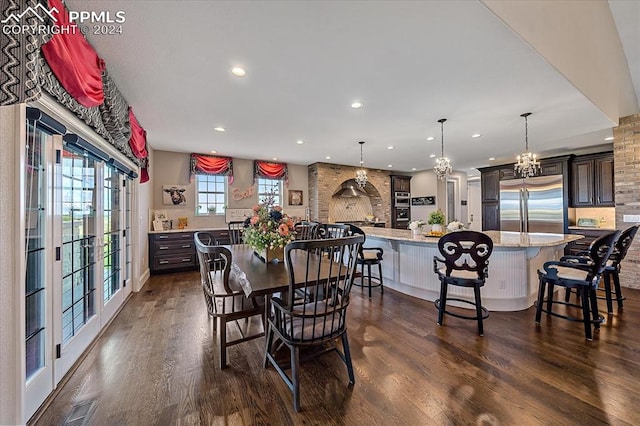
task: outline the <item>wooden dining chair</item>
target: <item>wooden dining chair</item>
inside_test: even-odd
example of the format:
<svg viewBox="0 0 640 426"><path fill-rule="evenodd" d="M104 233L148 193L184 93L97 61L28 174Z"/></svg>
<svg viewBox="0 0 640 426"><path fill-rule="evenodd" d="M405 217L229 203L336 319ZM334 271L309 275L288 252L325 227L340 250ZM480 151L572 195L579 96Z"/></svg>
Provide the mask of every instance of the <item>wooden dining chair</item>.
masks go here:
<svg viewBox="0 0 640 426"><path fill-rule="evenodd" d="M305 221L301 221L294 224L295 236L295 240L308 240L316 238L316 234L317 228L319 224L318 222Z"/></svg>
<svg viewBox="0 0 640 426"><path fill-rule="evenodd" d="M230 244L242 244L243 240L242 241L242 236L244 229L244 221L232 221L228 223L228 229L230 241Z"/></svg>
<svg viewBox="0 0 640 426"><path fill-rule="evenodd" d="M592 326L599 328L604 319L598 312L597 297L596 290L621 232L615 231L600 237L591 244L588 257L577 258L570 261L546 261L542 269L538 270L539 288L536 306L535 322L540 325L541 313L545 312L549 315L573 321L583 321L586 340L592 340ZM580 291L581 306L564 300L554 299L555 286L560 286L569 289L575 289ZM554 311L553 307L559 305L582 309L582 316L578 317Z"/></svg>
<svg viewBox="0 0 640 426"><path fill-rule="evenodd" d="M233 264L231 251L224 246L205 244L207 236L198 231L194 237L199 263L201 279L206 307L209 315L215 319L214 328L217 333L217 343L219 351L219 364L221 369L227 368L227 347L252 339L264 336L264 323L261 331L253 334L247 334L237 320L258 316L264 320L264 303L260 303L260 299L250 299L246 297L242 289L241 280L245 278L244 273ZM227 325L230 321L237 325L241 337L234 340L227 340ZM249 324L245 320L245 326Z"/></svg>
<svg viewBox="0 0 640 426"><path fill-rule="evenodd" d="M293 394L293 407L296 412L300 410L300 383L299 374L301 349L311 347L324 347L322 351L315 351L310 357L336 351L346 365L351 386L355 381L347 334L347 314L359 248L364 241L364 236L358 235L344 238L294 241L285 246L285 260L289 276L289 289L285 296L271 298L273 316L269 319L264 363L265 369L270 364L274 366ZM290 351L290 361L287 365L276 357L276 352L279 346L276 341L282 342ZM299 257L305 258L306 268L296 270L294 259L299 261ZM296 297L297 291L317 296L311 299ZM335 343L339 338L342 344L342 352ZM317 250L330 254L327 256L316 255ZM344 262L336 262L332 259L342 259ZM290 376L285 372L291 370Z"/></svg>

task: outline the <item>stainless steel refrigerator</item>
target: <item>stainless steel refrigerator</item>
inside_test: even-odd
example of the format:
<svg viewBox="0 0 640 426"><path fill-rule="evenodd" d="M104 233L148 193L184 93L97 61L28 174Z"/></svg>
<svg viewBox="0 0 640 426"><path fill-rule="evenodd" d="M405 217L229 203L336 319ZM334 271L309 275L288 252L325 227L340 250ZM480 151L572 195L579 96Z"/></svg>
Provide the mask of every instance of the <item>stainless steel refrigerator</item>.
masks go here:
<svg viewBox="0 0 640 426"><path fill-rule="evenodd" d="M500 223L502 231L556 233L564 233L563 175L558 175L510 180L500 182Z"/></svg>

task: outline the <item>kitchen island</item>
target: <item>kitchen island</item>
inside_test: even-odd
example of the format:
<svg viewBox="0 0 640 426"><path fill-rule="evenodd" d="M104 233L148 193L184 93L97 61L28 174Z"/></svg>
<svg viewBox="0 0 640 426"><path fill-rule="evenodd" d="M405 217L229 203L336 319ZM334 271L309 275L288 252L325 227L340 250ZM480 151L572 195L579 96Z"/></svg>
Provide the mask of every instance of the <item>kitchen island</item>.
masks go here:
<svg viewBox="0 0 640 426"><path fill-rule="evenodd" d="M564 253L564 248L568 243L583 238L578 235L484 231L493 239L494 247L489 263L489 274L482 292L482 303L489 311L515 311L530 308L537 297L538 283L537 271L546 261L559 259ZM384 250L383 275L385 286L412 296L432 301L439 297L440 283L433 269L433 256L439 254L437 244L438 238L412 234L410 230L366 227L362 228L366 235L365 247L379 247ZM449 296L473 300L473 290L469 288L450 286L448 292Z"/></svg>

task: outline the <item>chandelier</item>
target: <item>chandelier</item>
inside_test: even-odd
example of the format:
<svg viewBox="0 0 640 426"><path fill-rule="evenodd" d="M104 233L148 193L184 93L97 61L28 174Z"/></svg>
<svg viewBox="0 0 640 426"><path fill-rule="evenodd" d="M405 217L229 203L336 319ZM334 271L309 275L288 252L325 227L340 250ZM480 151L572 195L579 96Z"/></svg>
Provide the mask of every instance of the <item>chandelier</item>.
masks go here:
<svg viewBox="0 0 640 426"><path fill-rule="evenodd" d="M363 163L364 165L363 158L363 146L365 142L361 141L357 143L361 144L360 145L360 165L361 169L357 170L356 173L356 179L355 177L356 182L360 188L364 189L368 180L367 174L365 169L364 168Z"/></svg>
<svg viewBox="0 0 640 426"><path fill-rule="evenodd" d="M535 155L529 151L528 142L528 121L527 119L532 113L525 113L520 115L525 118L525 152L518 156L517 157L517 162L514 166L514 170L516 174L523 178L536 176L540 171L540 164Z"/></svg>
<svg viewBox="0 0 640 426"><path fill-rule="evenodd" d="M436 159L436 163L434 167L434 171L436 174L439 180L445 180L448 175L452 172L452 167L448 158L444 156L444 138L443 123L448 119L439 119L438 121L441 125L441 157Z"/></svg>

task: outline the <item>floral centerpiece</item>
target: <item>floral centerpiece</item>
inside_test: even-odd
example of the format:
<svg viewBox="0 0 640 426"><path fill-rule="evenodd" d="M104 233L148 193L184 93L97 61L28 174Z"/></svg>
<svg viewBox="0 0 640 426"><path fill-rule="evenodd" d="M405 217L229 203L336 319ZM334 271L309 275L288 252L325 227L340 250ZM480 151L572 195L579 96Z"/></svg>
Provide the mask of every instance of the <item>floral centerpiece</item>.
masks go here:
<svg viewBox="0 0 640 426"><path fill-rule="evenodd" d="M282 213L282 208L273 204L273 196L269 196L263 204L253 206L254 215L245 221L246 228L243 233L243 242L253 248L256 252L266 263L276 259L284 261L284 246L294 239L295 235L293 219Z"/></svg>
<svg viewBox="0 0 640 426"><path fill-rule="evenodd" d="M463 222L454 221L452 222L450 222L447 226L447 230L450 231L457 231L465 229L465 224L461 223Z"/></svg>
<svg viewBox="0 0 640 426"><path fill-rule="evenodd" d="M412 230L413 232L413 234L418 234L422 231L422 227L426 224L425 222L421 220L416 220L418 221L413 221L409 224L408 228Z"/></svg>
<svg viewBox="0 0 640 426"><path fill-rule="evenodd" d="M445 224L445 217L443 212L439 208L438 210L431 212L428 219L428 224L432 225L431 234L442 234L443 232L442 228Z"/></svg>

